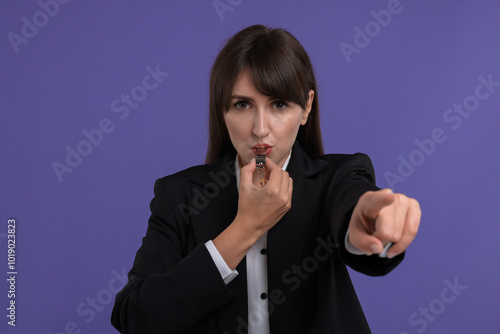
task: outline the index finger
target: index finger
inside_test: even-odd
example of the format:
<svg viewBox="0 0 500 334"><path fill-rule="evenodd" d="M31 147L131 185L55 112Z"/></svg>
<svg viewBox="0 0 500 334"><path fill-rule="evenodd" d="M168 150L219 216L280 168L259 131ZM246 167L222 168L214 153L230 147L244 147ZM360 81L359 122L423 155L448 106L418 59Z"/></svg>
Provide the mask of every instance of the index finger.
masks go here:
<svg viewBox="0 0 500 334"><path fill-rule="evenodd" d="M367 217L374 219L378 218L380 211L385 207L393 203L395 199L395 196L391 189L383 189L376 191L369 191L362 195L359 201L361 205L362 214Z"/></svg>
<svg viewBox="0 0 500 334"><path fill-rule="evenodd" d="M288 178L288 173L282 169L279 165L275 164L270 158L266 157L266 167L265 176L268 181L267 184L274 185L279 189L281 188L282 183L283 179L283 175L286 175Z"/></svg>
<svg viewBox="0 0 500 334"><path fill-rule="evenodd" d="M273 178L275 174L279 174L281 173L276 173L282 170L278 165L273 162L270 158L266 157L265 163L265 174L269 181Z"/></svg>

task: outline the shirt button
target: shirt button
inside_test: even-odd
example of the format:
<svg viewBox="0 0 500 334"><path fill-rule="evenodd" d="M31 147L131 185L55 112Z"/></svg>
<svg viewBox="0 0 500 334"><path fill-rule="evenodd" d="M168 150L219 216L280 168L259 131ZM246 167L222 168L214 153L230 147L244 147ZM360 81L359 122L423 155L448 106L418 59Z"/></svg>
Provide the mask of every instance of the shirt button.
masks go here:
<svg viewBox="0 0 500 334"><path fill-rule="evenodd" d="M260 253L263 255L267 254L267 249L264 248L260 250Z"/></svg>
<svg viewBox="0 0 500 334"><path fill-rule="evenodd" d="M262 293L260 296L262 300L263 298L263 300L267 298L267 294L266 293Z"/></svg>

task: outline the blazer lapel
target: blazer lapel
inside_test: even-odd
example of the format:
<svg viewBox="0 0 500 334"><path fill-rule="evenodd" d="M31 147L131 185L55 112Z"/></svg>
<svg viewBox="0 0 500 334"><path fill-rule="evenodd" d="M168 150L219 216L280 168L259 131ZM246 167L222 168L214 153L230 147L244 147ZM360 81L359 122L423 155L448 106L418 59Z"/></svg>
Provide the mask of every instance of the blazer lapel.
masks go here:
<svg viewBox="0 0 500 334"><path fill-rule="evenodd" d="M234 161L236 156L236 151L232 150L206 167L206 172L194 174L190 179L192 186L191 191L192 207L197 209L197 213L190 216L194 235L198 244L214 239L229 226L236 216L238 205L238 193L236 181ZM235 333L239 327L244 328L248 315L247 295L246 262L245 257L236 268L239 274L227 287L237 296L233 301L216 311L221 333Z"/></svg>

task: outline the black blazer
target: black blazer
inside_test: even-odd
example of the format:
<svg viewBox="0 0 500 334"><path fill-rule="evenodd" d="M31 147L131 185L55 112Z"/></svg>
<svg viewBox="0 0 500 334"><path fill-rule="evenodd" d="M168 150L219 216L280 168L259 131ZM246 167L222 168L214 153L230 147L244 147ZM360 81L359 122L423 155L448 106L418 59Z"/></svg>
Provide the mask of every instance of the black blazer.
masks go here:
<svg viewBox="0 0 500 334"><path fill-rule="evenodd" d="M117 294L111 320L113 325L122 333L140 334L161 333L245 334L248 318L245 259L237 266L238 276L226 286L204 243L215 238L232 222L237 212L238 197L234 161L237 152L233 150L211 164L196 166L157 180L154 187L155 195L150 205L151 213L147 231L128 277L129 283ZM360 196L368 190L376 190L373 168L370 159L364 154L329 154L313 161L297 141L293 147L292 154L287 170L294 183L291 208L268 233L268 288L271 334L285 334L371 333L346 268L346 264L358 271L373 276L383 275L391 271L403 258L403 254L391 259L382 259L377 256L353 255L345 250L344 239L352 211Z"/></svg>

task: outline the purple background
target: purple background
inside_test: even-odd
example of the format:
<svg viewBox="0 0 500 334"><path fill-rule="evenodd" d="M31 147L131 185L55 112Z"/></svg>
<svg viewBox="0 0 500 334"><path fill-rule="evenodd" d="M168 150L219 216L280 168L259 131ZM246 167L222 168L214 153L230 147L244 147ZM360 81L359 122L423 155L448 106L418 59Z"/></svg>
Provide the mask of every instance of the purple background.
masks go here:
<svg viewBox="0 0 500 334"><path fill-rule="evenodd" d="M0 3L1 171L0 278L0 333L116 333L109 322L115 291L122 286L115 274L129 270L146 229L154 179L203 162L207 142L208 78L210 67L225 40L244 27L257 23L286 28L303 43L316 69L326 153L366 152L374 161L379 187L388 187L387 172L398 173L400 157L420 163L392 188L420 200L423 213L421 228L403 263L390 275L380 278L365 277L353 271L352 278L373 333L498 333L500 329L498 238L500 231L498 218L500 87L479 91L490 96L473 105L479 75L500 82L500 4L496 1L458 1L402 0L385 28L370 22L375 20L370 11L379 12L395 1L279 1L221 0L229 9L219 16L212 0L156 1L76 1L49 7L53 17L38 13L43 10L39 2L5 0ZM54 161L65 164L67 144L74 149L85 138L81 131L94 129L107 117L113 127L71 173L63 173L61 183L52 167ZM17 328L7 326L7 219L17 220ZM147 66L157 67L170 74L125 117L110 107L122 94L140 93ZM367 24L371 32L370 43L347 58L340 49L341 42L355 45L355 26L364 31ZM447 110L467 100L473 110L460 124L444 120ZM424 155L414 141L428 139L435 128L441 128L446 140ZM17 47L8 38L23 33L24 18L41 26ZM455 280L463 288L455 293L442 290ZM429 308L427 317L418 313ZM95 298L94 310L88 305Z"/></svg>

